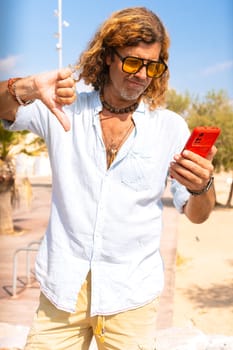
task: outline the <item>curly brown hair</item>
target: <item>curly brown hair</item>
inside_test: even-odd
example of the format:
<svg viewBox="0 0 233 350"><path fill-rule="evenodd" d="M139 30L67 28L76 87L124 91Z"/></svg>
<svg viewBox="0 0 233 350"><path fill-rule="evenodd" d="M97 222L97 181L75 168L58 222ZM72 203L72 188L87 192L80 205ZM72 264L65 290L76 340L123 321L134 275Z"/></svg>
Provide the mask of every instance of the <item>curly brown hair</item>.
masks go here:
<svg viewBox="0 0 233 350"><path fill-rule="evenodd" d="M111 54L113 49L117 47L136 46L141 42L151 44L156 42L161 44L160 59L166 62L168 61L168 50L170 42L168 35L164 26L156 14L144 7L131 7L115 12L106 20L95 34L86 51L81 54L77 67L80 72L79 80L83 79L86 84L91 84L95 90L101 90L105 84L109 82L109 74L108 67L106 63L106 59L107 55ZM152 110L163 103L165 98L165 94L167 89L169 74L169 70L166 70L164 74L159 78L152 79L151 83L145 91L142 98L149 106Z"/></svg>

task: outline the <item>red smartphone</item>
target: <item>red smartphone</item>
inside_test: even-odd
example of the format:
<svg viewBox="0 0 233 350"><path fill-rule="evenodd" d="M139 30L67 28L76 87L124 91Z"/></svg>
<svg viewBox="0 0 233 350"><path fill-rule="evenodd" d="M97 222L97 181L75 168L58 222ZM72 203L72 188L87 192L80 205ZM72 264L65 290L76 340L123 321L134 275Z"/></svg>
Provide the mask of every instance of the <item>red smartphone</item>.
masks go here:
<svg viewBox="0 0 233 350"><path fill-rule="evenodd" d="M220 128L214 127L207 127L201 126L199 127L195 127L186 144L183 150L187 149L195 153L196 153L205 158L208 154L212 146L213 146L221 131Z"/></svg>

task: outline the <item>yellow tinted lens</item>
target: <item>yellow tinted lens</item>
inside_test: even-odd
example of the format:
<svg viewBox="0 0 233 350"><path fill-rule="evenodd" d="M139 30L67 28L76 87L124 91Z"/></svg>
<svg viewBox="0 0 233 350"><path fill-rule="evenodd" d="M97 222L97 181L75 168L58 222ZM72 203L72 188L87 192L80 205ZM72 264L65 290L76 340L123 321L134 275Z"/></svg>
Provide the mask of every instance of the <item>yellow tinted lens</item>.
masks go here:
<svg viewBox="0 0 233 350"><path fill-rule="evenodd" d="M147 75L150 77L158 77L162 75L164 73L165 69L165 65L163 63L155 62L150 62L147 67Z"/></svg>
<svg viewBox="0 0 233 350"><path fill-rule="evenodd" d="M128 73L134 73L138 72L138 70L142 67L143 63L141 59L136 58L132 57L126 57L123 63L123 71L127 72Z"/></svg>

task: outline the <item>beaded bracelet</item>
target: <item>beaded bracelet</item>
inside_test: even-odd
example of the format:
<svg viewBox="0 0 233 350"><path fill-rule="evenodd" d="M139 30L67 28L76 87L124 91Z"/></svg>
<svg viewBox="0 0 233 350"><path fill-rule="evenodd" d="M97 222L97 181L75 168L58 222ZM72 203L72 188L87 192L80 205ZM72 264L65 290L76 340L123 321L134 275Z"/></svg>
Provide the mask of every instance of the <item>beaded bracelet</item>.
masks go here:
<svg viewBox="0 0 233 350"><path fill-rule="evenodd" d="M18 77L16 78L10 78L8 81L8 90L9 92L18 103L20 105L25 106L29 104L34 102L34 100L23 101L17 93L16 91L16 87L15 82L23 78Z"/></svg>

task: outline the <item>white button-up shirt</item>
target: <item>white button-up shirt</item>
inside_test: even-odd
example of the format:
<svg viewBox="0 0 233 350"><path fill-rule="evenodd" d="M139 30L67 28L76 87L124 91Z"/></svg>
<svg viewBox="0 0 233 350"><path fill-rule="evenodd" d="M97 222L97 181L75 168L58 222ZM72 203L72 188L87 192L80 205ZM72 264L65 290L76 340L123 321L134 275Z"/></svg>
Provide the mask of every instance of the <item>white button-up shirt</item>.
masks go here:
<svg viewBox="0 0 233 350"><path fill-rule="evenodd" d="M163 266L159 250L162 227L162 208L161 197L164 191L169 164L175 154L181 151L189 133L186 123L179 115L164 109L149 111L142 101L133 115L135 128L121 148L110 168L106 168L106 151L102 137L99 114L102 108L98 92L81 93L74 104L64 108L71 122L71 131L65 132L57 120L41 102L37 101L31 105L19 108L15 122L6 126L12 130L27 129L43 137L47 144L52 170L52 196L50 220L36 260L36 275L44 294L60 309L73 313L76 307L77 295L90 269L91 271L92 294L91 299L91 315L104 315L117 313L144 305L160 294L164 285ZM175 205L180 212L189 195L185 188L172 180L172 190Z"/></svg>

